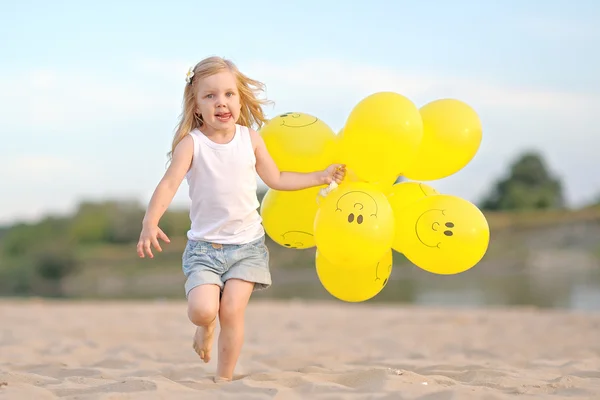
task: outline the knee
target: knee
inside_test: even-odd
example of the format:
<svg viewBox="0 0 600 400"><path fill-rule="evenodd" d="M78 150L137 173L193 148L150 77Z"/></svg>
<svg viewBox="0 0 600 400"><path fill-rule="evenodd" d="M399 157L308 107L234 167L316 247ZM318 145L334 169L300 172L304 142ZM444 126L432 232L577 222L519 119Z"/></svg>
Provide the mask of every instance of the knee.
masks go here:
<svg viewBox="0 0 600 400"><path fill-rule="evenodd" d="M204 304L192 304L188 306L188 316L190 320L194 325L201 326L206 326L210 324L216 317L217 313L217 308L210 305Z"/></svg>
<svg viewBox="0 0 600 400"><path fill-rule="evenodd" d="M221 325L235 325L243 322L245 307L243 304L240 304L233 301L222 301L220 306L219 313L219 318Z"/></svg>

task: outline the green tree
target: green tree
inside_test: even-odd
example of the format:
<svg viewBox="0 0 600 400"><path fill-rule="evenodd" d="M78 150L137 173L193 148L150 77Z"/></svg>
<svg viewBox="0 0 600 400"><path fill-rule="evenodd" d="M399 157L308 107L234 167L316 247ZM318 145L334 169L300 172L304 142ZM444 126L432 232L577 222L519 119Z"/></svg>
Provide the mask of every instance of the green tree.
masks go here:
<svg viewBox="0 0 600 400"><path fill-rule="evenodd" d="M8 226L4 226L0 227L0 239L1 241L3 237L10 229L10 227Z"/></svg>
<svg viewBox="0 0 600 400"><path fill-rule="evenodd" d="M64 236L69 223L69 218L50 217L45 217L42 221L35 223L19 223L8 229L0 238L0 248L7 256L21 256L26 254L37 246L49 240L53 240L58 237Z"/></svg>
<svg viewBox="0 0 600 400"><path fill-rule="evenodd" d="M59 281L77 271L80 265L75 255L75 250L65 243L55 242L36 250L32 255L34 268L37 274L43 279L55 281Z"/></svg>
<svg viewBox="0 0 600 400"><path fill-rule="evenodd" d="M60 296L64 296L62 284L64 278L77 272L80 268L81 264L75 254L75 250L71 244L58 240L56 242L50 243L35 249L31 255L31 264L35 273L32 284L32 290L39 295Z"/></svg>
<svg viewBox="0 0 600 400"><path fill-rule="evenodd" d="M555 209L564 207L564 199L562 185L559 179L550 173L541 154L529 150L516 159L510 166L508 176L495 182L490 194L483 201L480 207L484 210L521 210L544 209Z"/></svg>
<svg viewBox="0 0 600 400"><path fill-rule="evenodd" d="M82 202L72 219L70 232L72 240L77 243L129 243L137 240L141 229L141 225L144 212L136 202L117 201L95 202Z"/></svg>

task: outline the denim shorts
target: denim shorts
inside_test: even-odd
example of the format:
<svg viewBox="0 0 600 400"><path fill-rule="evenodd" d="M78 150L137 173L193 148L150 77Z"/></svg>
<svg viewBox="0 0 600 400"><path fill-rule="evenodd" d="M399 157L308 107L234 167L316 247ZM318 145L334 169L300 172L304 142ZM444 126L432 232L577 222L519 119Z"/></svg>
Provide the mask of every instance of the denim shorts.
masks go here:
<svg viewBox="0 0 600 400"><path fill-rule="evenodd" d="M187 244L182 257L182 269L186 278L185 287L186 298L194 287L204 284L216 284L223 290L225 283L228 279L235 278L255 283L254 290L261 290L269 288L272 284L269 266L269 254L264 235L258 239L245 244L214 244L209 242L188 240Z"/></svg>

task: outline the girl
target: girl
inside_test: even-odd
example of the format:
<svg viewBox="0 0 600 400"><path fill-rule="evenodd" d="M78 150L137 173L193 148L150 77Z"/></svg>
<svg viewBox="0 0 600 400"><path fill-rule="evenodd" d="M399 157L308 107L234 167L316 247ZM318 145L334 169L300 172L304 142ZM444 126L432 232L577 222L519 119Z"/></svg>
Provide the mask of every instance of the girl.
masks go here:
<svg viewBox="0 0 600 400"><path fill-rule="evenodd" d="M257 99L257 93L263 90L263 84L242 74L231 61L218 57L210 57L200 62L188 72L184 91L183 110L169 153L170 165L154 191L144 218L137 250L139 257L154 257L150 247L162 252L158 239L170 243L169 239L157 224L170 204L184 177L189 185L191 227L187 234L188 241L182 257L189 320L197 326L192 346L204 362L209 363L217 314L221 328L218 343L218 360L216 381L231 380L243 342L245 310L252 292L270 287L269 254L264 242L265 234L258 208L256 172L267 186L276 190L297 190L342 181L345 175L345 165L334 164L322 171L307 173L280 171L268 151L262 138L251 126L261 127L266 121L262 108L266 101Z"/></svg>

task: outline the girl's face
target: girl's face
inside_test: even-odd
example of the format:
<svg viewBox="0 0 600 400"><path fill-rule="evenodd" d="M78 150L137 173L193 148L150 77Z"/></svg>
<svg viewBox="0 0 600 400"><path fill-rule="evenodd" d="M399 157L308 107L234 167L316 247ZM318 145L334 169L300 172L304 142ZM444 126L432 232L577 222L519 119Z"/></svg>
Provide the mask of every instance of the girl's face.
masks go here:
<svg viewBox="0 0 600 400"><path fill-rule="evenodd" d="M199 81L196 94L196 112L201 114L205 125L208 130L213 132L231 132L239 118L241 106L235 75L229 71L223 71L216 74L206 77Z"/></svg>

